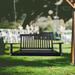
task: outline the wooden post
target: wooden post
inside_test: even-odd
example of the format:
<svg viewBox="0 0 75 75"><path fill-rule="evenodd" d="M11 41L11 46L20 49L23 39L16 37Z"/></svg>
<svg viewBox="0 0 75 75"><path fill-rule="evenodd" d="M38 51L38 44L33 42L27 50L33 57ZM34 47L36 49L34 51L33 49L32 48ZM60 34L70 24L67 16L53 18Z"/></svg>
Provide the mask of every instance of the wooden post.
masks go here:
<svg viewBox="0 0 75 75"><path fill-rule="evenodd" d="M70 7L71 5L73 9L72 22L72 37L71 50L71 61L72 65L75 65L75 0L66 0L67 2L68 3L69 3Z"/></svg>
<svg viewBox="0 0 75 75"><path fill-rule="evenodd" d="M75 9L74 8L73 13L72 17L73 15L72 20L72 38L71 51L71 61L72 65L75 65Z"/></svg>

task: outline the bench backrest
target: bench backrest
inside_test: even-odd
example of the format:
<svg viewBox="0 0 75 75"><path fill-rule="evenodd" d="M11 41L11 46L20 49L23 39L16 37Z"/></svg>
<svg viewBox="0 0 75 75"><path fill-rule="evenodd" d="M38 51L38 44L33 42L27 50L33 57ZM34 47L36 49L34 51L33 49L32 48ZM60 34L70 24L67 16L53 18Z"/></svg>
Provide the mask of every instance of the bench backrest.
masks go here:
<svg viewBox="0 0 75 75"><path fill-rule="evenodd" d="M53 33L43 33L39 34L21 34L20 37L20 48L23 49L48 49L53 48Z"/></svg>

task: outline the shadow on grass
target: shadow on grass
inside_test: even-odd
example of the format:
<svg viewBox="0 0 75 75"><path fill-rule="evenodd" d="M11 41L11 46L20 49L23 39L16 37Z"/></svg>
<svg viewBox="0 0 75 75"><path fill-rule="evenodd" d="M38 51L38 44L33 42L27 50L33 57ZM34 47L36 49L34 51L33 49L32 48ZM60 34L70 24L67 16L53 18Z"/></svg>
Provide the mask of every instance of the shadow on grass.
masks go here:
<svg viewBox="0 0 75 75"><path fill-rule="evenodd" d="M6 48L2 50L0 48L0 55L9 55L10 53L9 54L9 49L6 49ZM7 54L7 52L8 52L8 53Z"/></svg>
<svg viewBox="0 0 75 75"><path fill-rule="evenodd" d="M12 72L14 73L10 72L0 72L0 75L33 75L35 73L31 72Z"/></svg>
<svg viewBox="0 0 75 75"><path fill-rule="evenodd" d="M65 54L59 58L57 58L57 55L55 58L51 59L42 59L42 57L40 61L38 56L38 61L36 58L35 60L33 56L33 60L25 60L25 58L21 59L23 58L20 59L17 59L15 56L14 58L8 57L0 57L0 66L3 67L8 67L19 66L23 66L36 67L47 67L51 66L49 67L58 66L62 67L70 65L70 54ZM51 57L50 56L50 58L51 58ZM23 59L24 59L24 60L23 61Z"/></svg>

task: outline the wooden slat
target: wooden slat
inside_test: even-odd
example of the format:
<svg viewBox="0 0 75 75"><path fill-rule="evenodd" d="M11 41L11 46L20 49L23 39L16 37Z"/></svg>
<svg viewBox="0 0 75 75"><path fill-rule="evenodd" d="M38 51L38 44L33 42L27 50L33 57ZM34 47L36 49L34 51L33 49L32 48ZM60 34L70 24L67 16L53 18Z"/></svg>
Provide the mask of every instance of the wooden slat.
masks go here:
<svg viewBox="0 0 75 75"><path fill-rule="evenodd" d="M42 49L47 48L45 49L50 48L50 41L48 40L52 39L52 34L21 34L21 42L20 40L21 44L20 45L23 50L23 48L28 49L32 48L37 49ZM33 38L34 36L34 40ZM51 43L52 45L52 42Z"/></svg>

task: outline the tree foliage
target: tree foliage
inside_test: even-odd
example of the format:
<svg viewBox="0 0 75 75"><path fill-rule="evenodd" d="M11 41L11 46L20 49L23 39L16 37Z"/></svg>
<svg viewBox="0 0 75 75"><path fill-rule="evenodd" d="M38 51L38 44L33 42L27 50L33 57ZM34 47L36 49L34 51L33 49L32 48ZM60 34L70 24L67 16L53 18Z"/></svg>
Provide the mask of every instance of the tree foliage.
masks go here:
<svg viewBox="0 0 75 75"><path fill-rule="evenodd" d="M59 0L17 0L16 3L16 9L17 15L16 13L17 17L17 21L19 19L21 19L21 17L24 13L27 14L27 15L23 24L23 27L25 27L25 25L30 23L31 20L36 20L37 17L42 16L48 16L49 15L48 12L49 10L53 10L54 14L53 12L53 15L51 15L52 19L55 14L56 9L56 5L54 4ZM14 8L13 3L14 0L0 0L0 20L4 17L6 17L7 20L9 20L9 22L14 21L14 10L13 6ZM70 17L71 19L72 14L71 16L72 12L72 8L67 4L69 3L65 2L65 0L64 0L62 4L60 5L58 9L59 9L58 12L59 17L64 19L66 22Z"/></svg>

